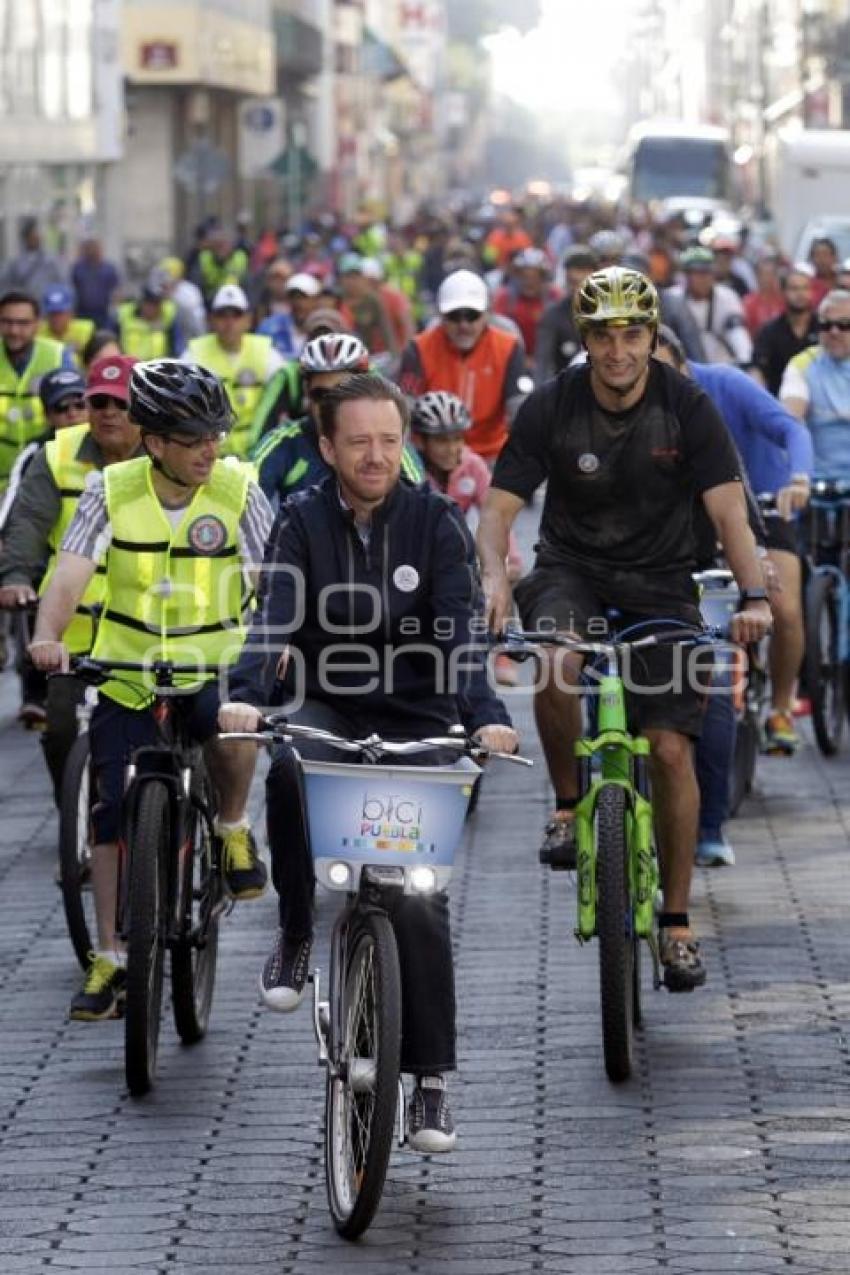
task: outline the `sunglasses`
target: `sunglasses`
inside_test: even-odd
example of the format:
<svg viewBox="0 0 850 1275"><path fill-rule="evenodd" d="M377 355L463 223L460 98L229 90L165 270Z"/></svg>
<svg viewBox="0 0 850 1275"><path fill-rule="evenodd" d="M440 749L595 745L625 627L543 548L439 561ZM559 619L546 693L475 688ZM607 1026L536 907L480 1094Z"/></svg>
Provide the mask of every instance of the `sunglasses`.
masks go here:
<svg viewBox="0 0 850 1275"><path fill-rule="evenodd" d="M85 399L82 397L75 397L62 400L53 407L52 411L56 414L65 414L72 411L83 409L85 406Z"/></svg>
<svg viewBox="0 0 850 1275"><path fill-rule="evenodd" d="M476 322L483 317L483 312L471 309L458 309L444 315L443 318L452 323L466 323L471 324Z"/></svg>
<svg viewBox="0 0 850 1275"><path fill-rule="evenodd" d="M823 332L827 332L831 330L836 329L843 332L850 331L850 318L844 319L827 319L819 322L819 330Z"/></svg>
<svg viewBox="0 0 850 1275"><path fill-rule="evenodd" d="M236 308L226 307L215 309L212 313L214 317L237 318L243 317L247 312Z"/></svg>
<svg viewBox="0 0 850 1275"><path fill-rule="evenodd" d="M226 437L226 432L220 431L216 431L196 436L189 439L180 438L175 435L167 435L164 442L175 444L182 448L191 451L199 451L209 443L212 442L218 444Z"/></svg>
<svg viewBox="0 0 850 1275"><path fill-rule="evenodd" d="M110 406L114 406L122 411L126 411L128 405L125 399L106 394L93 394L88 397L88 401L90 406L98 410L104 410Z"/></svg>
<svg viewBox="0 0 850 1275"><path fill-rule="evenodd" d="M316 387L316 389L307 389L307 396L310 401L318 405L331 393L330 387Z"/></svg>

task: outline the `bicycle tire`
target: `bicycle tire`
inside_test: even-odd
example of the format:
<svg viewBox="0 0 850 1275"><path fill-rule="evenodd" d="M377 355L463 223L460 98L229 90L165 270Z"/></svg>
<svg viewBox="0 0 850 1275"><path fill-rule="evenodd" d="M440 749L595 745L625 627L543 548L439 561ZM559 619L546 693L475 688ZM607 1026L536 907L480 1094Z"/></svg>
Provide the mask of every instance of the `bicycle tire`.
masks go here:
<svg viewBox="0 0 850 1275"><path fill-rule="evenodd" d="M180 903L181 933L171 952L172 1005L176 1030L184 1044L193 1044L202 1039L207 1031L216 975L219 933L219 916L216 910L221 891L220 881L211 831L201 809L194 804L188 807L187 843L189 850L180 883L181 896ZM196 777L195 788L202 805L211 811L213 807L210 786L202 767Z"/></svg>
<svg viewBox="0 0 850 1275"><path fill-rule="evenodd" d="M840 747L845 715L845 671L839 662L838 653L840 637L835 582L831 575L816 571L811 576L806 592L805 619L805 678L811 704L812 724L819 749L825 757L834 755Z"/></svg>
<svg viewBox="0 0 850 1275"><path fill-rule="evenodd" d="M342 1237L353 1241L369 1227L380 1202L395 1134L401 1039L401 988L397 945L388 917L371 911L359 918L341 989L331 989L332 1003L336 995L342 995L340 1075L328 1075L325 1120L325 1164L329 1205L335 1227Z"/></svg>
<svg viewBox="0 0 850 1275"><path fill-rule="evenodd" d="M163 783L151 780L142 784L128 837L129 871L125 1021L125 1075L130 1095L140 1096L148 1092L154 1083L159 1039L164 968L167 891L167 852L170 842L170 805L168 789Z"/></svg>
<svg viewBox="0 0 850 1275"><path fill-rule="evenodd" d="M96 922L93 890L83 888L90 865L91 840L90 835L91 779L89 736L87 732L76 737L64 765L60 798L58 851L59 861L59 881L68 931L77 960L85 971L88 967L91 952L96 948Z"/></svg>
<svg viewBox="0 0 850 1275"><path fill-rule="evenodd" d="M627 822L627 794L621 785L607 784L600 789L596 807L595 826L597 866L597 934L599 947L600 997L605 1070L611 1082L620 1083L629 1077L632 1069L635 1015L635 969L637 938L634 928L629 887Z"/></svg>
<svg viewBox="0 0 850 1275"><path fill-rule="evenodd" d="M729 781L729 816L735 816L752 788L760 742L760 733L758 722L747 711L737 723Z"/></svg>

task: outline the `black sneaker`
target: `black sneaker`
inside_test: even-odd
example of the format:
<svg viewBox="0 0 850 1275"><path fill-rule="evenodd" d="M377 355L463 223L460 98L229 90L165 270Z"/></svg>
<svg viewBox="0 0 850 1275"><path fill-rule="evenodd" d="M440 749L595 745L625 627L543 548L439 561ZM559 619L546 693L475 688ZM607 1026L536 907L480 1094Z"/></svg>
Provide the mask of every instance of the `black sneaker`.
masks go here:
<svg viewBox="0 0 850 1275"><path fill-rule="evenodd" d="M291 1012L299 1006L303 997L308 977L312 941L310 937L293 941L286 938L282 929L278 929L274 947L266 961L259 980L260 996L266 1007L279 1012Z"/></svg>
<svg viewBox="0 0 850 1275"><path fill-rule="evenodd" d="M265 891L267 884L267 868L258 857L255 839L250 828L241 826L217 832L222 846L222 861L227 889L235 900L247 900L261 896Z"/></svg>
<svg viewBox="0 0 850 1275"><path fill-rule="evenodd" d="M553 870L566 870L575 871L577 867L577 849L574 817L564 818L556 814L547 825L545 829L545 837L539 851L539 860L541 864L547 865Z"/></svg>
<svg viewBox="0 0 850 1275"><path fill-rule="evenodd" d="M418 1078L408 1108L409 1145L412 1150L426 1154L438 1154L452 1151L456 1143L456 1132L446 1093L446 1080L440 1075L426 1075Z"/></svg>
<svg viewBox="0 0 850 1275"><path fill-rule="evenodd" d="M82 987L72 1000L69 1015L71 1019L81 1021L96 1021L120 1017L122 1002L124 998L126 977L125 969L104 955L91 953L90 964Z"/></svg>

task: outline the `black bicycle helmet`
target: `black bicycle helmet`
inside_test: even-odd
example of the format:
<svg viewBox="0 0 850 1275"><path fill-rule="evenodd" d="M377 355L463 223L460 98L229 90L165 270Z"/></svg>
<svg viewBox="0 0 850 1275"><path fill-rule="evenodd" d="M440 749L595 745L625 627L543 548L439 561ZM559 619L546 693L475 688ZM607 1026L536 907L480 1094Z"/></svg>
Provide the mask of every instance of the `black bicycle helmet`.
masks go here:
<svg viewBox="0 0 850 1275"><path fill-rule="evenodd" d="M217 376L204 367L174 359L159 359L136 364L132 370L129 386L129 418L145 432L158 434L183 433L201 435L228 433L233 426L233 412L223 384Z"/></svg>
<svg viewBox="0 0 850 1275"><path fill-rule="evenodd" d="M464 432L470 428L472 423L468 410L460 398L448 391L429 391L416 399L413 403L411 417L411 429L419 434L429 436L442 436Z"/></svg>

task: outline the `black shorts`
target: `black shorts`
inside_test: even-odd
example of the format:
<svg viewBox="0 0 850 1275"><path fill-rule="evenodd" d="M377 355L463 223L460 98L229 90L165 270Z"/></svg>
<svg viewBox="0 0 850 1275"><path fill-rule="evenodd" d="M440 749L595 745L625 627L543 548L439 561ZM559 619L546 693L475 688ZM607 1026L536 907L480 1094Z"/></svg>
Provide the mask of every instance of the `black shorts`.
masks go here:
<svg viewBox="0 0 850 1275"><path fill-rule="evenodd" d="M779 517L768 516L763 519L765 528L764 546L769 550L786 552L796 556L800 555L799 534L799 525L797 519L789 521Z"/></svg>
<svg viewBox="0 0 850 1275"><path fill-rule="evenodd" d="M566 564L538 565L515 586L514 594L525 630L554 631L572 630L582 636L603 638L606 625L608 634L645 621L672 619L699 626L701 619L698 605L686 599L686 587L670 597L668 604L660 605L657 596L650 610L635 609L633 599L628 610L620 607L603 582L589 579ZM632 730L665 729L696 738L701 734L705 689L711 681L710 648L684 647L673 643L626 654L623 666L629 723ZM611 621L606 612L616 607L618 615ZM646 634L653 631L647 624Z"/></svg>
<svg viewBox="0 0 850 1275"><path fill-rule="evenodd" d="M94 807L92 816L95 844L105 844L119 839L125 768L133 752L140 747L155 745L158 739L157 727L150 710L130 709L102 695L94 710L89 727L92 767L96 780L98 801ZM201 743L218 733L217 719L220 702L218 684L211 681L194 694L174 697L174 703L186 722L193 738Z"/></svg>

